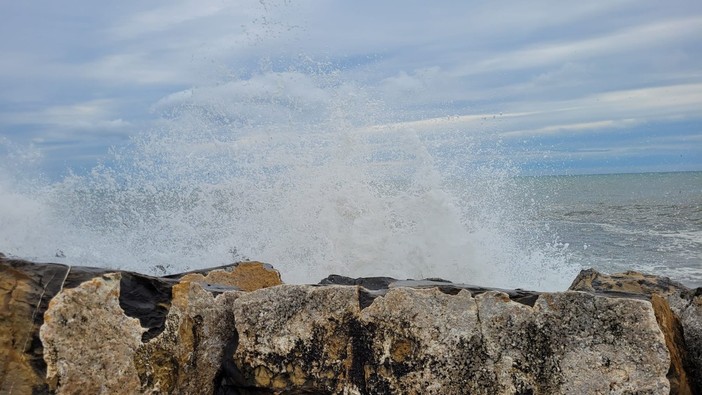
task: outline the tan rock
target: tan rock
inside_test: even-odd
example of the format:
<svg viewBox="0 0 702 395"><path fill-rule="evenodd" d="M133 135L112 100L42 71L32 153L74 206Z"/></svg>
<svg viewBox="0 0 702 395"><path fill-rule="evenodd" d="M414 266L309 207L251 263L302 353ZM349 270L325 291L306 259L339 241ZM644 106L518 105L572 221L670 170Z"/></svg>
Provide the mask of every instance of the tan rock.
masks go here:
<svg viewBox="0 0 702 395"><path fill-rule="evenodd" d="M241 262L226 268L213 270L208 272L204 275L201 273L189 273L181 277L181 281L188 281L205 283L236 287L244 291L250 291L282 284L280 273L269 265L259 262L250 261L252 262Z"/></svg>
<svg viewBox="0 0 702 395"><path fill-rule="evenodd" d="M693 394L690 379L687 374L686 368L689 368L688 354L685 345L683 332L683 328L678 317L671 309L667 301L661 296L657 294L653 294L651 300L656 318L665 337L667 347L670 353L671 363L667 376L671 386L671 393L683 395Z"/></svg>
<svg viewBox="0 0 702 395"><path fill-rule="evenodd" d="M173 287L173 297L171 307L167 316L164 331L159 335L138 347L134 359L140 382L139 391L143 393L213 393L215 388L215 377L222 364L225 351L236 336L231 308L234 301L240 293L236 291L226 292L215 297L212 293L205 291L198 283L182 282Z"/></svg>
<svg viewBox="0 0 702 395"><path fill-rule="evenodd" d="M235 363L243 378L242 386L274 390L297 389L314 393L325 392L342 393L349 379L350 371L357 367L352 364L351 356L354 352L354 345L350 340L351 334L362 330L359 320L358 289L354 287L322 287L295 285L283 285L278 287L262 289L241 295L234 303L234 312L239 339L238 346L233 356Z"/></svg>
<svg viewBox="0 0 702 395"><path fill-rule="evenodd" d="M39 339L39 328L43 320L43 313L51 299L64 282L68 267L57 265L45 265L33 271L24 269L24 262L7 260L0 256L0 393L28 394L46 392L48 388L44 379L46 368L42 355L42 348Z"/></svg>
<svg viewBox="0 0 702 395"><path fill-rule="evenodd" d="M121 274L115 273L90 280L73 289L62 290L50 303L44 315L44 323L39 331L44 348L44 358L47 364L47 382L52 390L59 394L91 393L99 394L129 393L139 387L139 380L133 360L135 352L141 343L141 337L145 330L139 324L139 320L126 316L119 305L119 290Z"/></svg>
<svg viewBox="0 0 702 395"><path fill-rule="evenodd" d="M673 390L683 393L688 389L693 393L702 393L702 313L699 307L701 294L700 288L692 290L668 278L631 271L608 275L590 269L581 271L569 289L619 297L650 299L653 304L660 327L664 334L672 356L669 377Z"/></svg>
<svg viewBox="0 0 702 395"><path fill-rule="evenodd" d="M580 272L569 288L569 290L586 292L617 293L636 295L647 295L658 294L666 296L671 295L678 295L683 291L687 290L687 287L666 277L651 275L633 271L628 271L623 273L607 274L601 273L593 269L587 269Z"/></svg>
<svg viewBox="0 0 702 395"><path fill-rule="evenodd" d="M271 391L343 393L473 394L515 394L627 393L637 391L656 394L668 394L669 384L666 375L670 361L664 338L656 322L651 305L648 301L600 297L580 292L541 295L533 307L515 302L501 292L488 292L473 298L465 289L451 296L436 289L392 288L361 311L358 303L362 290L356 287L282 286L244 294L233 303L240 340L233 358L246 386Z"/></svg>

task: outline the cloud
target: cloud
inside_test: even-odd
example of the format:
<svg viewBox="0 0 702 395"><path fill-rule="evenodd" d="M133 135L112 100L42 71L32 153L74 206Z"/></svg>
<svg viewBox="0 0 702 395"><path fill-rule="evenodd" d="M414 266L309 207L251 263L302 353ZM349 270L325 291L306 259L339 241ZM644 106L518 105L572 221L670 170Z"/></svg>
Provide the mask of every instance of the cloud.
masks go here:
<svg viewBox="0 0 702 395"><path fill-rule="evenodd" d="M93 141L107 134L117 139L141 134L155 123L186 114L190 117L181 127L197 128L204 122L237 131L262 127L282 134L346 128L370 134L393 133L492 135L496 138L555 138L560 136L615 135L652 123L699 122L702 117L702 61L696 38L702 35L702 6L697 2L684 0L676 7L630 0L572 4L549 0L536 4L512 1L502 2L403 3L353 2L243 0L235 4L211 0L200 2L186 0L100 5L78 0L70 0L70 5L0 4L0 33L13 39L0 42L0 86L0 135L35 141L40 145ZM593 149L585 144L572 151Z"/></svg>
<svg viewBox="0 0 702 395"><path fill-rule="evenodd" d="M662 21L633 27L592 38L551 43L541 43L501 54L475 63L466 64L457 68L454 72L459 75L532 68L552 64L558 64L608 55L619 55L636 52L642 49L649 51L668 45L672 42L687 41L702 34L702 17L696 16Z"/></svg>

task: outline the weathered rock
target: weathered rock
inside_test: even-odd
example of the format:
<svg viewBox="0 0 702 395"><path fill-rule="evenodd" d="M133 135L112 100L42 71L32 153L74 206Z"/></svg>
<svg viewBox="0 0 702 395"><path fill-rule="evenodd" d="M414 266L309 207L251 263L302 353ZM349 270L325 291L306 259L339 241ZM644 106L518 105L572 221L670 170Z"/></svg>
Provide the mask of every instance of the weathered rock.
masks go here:
<svg viewBox="0 0 702 395"><path fill-rule="evenodd" d="M228 291L215 296L197 283L183 282L174 286L172 304L166 320L164 331L156 337L140 345L135 354L134 361L140 383L138 387L140 393L213 393L220 384L216 377L222 365L226 350L236 344L236 333L232 311L233 302L239 295L240 291Z"/></svg>
<svg viewBox="0 0 702 395"><path fill-rule="evenodd" d="M680 319L683 329L687 355L690 366L689 372L694 391L698 394L702 394L702 293L702 289L698 287L697 294L693 298L690 303L680 314Z"/></svg>
<svg viewBox="0 0 702 395"><path fill-rule="evenodd" d="M628 271L623 273L607 274L601 273L593 269L587 269L580 272L569 288L569 290L596 293L607 296L624 297L637 297L641 296L648 297L653 294L658 294L662 296L670 296L681 297L690 291L687 287L666 277L650 275L634 271ZM677 305L671 307L676 309Z"/></svg>
<svg viewBox="0 0 702 395"><path fill-rule="evenodd" d="M54 264L36 264L25 261L9 259L3 256L0 259L0 320L0 393L41 393L49 391L45 381L46 365L43 358L43 349L39 336L39 329L43 322L44 312L47 308L50 300L63 288L67 288L100 274L101 270L88 268L84 271L71 273L70 266Z"/></svg>
<svg viewBox="0 0 702 395"><path fill-rule="evenodd" d="M185 274L175 275L158 278L129 272L114 274L114 270L46 263L40 264L1 256L0 261L0 350L0 393L45 393L50 390L46 376L61 377L62 372L73 373L59 369L47 372L47 361L62 367L63 361L78 356L66 348L76 344L72 339L82 340L68 332L77 321L67 321L64 326L56 327L57 320L47 326L47 338L53 339L51 355L44 357L44 345L40 338L40 331L50 301L62 295L55 303L57 310L50 314L70 314L60 309L74 309L75 314L84 318L80 325L84 332L102 339L117 335L102 332L108 328L99 325L101 320L94 322L93 315L111 317L117 320L124 316L138 319L142 344L164 332L170 313L170 325L185 333L188 326L191 333L205 332L200 337L206 345L210 340L209 332L220 333L222 326L232 325L228 315L219 311L230 295L218 299L214 296L237 289L230 282L219 284L222 275L208 276L211 271L230 273L237 264L193 272L207 279L207 283L198 284L197 288L207 290L203 296L195 292L187 293L196 299L191 304L196 307L186 309L184 314L181 308L171 309L172 287L190 287L190 282L180 280ZM96 287L104 282L106 286L99 289L115 288L117 293L106 295L72 291L75 287ZM269 284L278 274L267 265L259 264L260 268L268 273L264 283ZM163 339L168 337L180 341L180 335L171 332L161 337L162 348L167 348ZM97 300L98 296L103 298L100 302L85 304L80 308L77 304L79 299ZM105 348L98 348L90 354L97 364L101 362L99 355ZM142 363L141 377L148 378L148 363ZM221 340L227 343L232 336L231 330L226 330ZM257 270L253 268L244 272L244 278ZM178 306L189 304L176 297ZM205 314L213 309L218 312L211 317ZM105 302L109 299L110 303L116 299L118 308ZM138 346L137 355L143 355L142 346ZM208 353L216 359L217 352ZM192 312L193 319L185 319ZM76 369L83 369L77 361ZM148 381L142 388L150 388ZM118 276L119 280L110 277Z"/></svg>
<svg viewBox="0 0 702 395"><path fill-rule="evenodd" d="M671 355L671 364L668 376L675 393L685 393L689 391L694 394L702 394L702 328L702 311L698 306L702 288L691 289L666 277L655 276L632 271L607 275L592 269L582 270L570 286L570 290L578 290L607 296L640 298L652 301L660 327L664 333Z"/></svg>
<svg viewBox="0 0 702 395"><path fill-rule="evenodd" d="M686 373L691 367L691 361L689 361L687 351L685 347L686 343L684 339L683 328L677 316L670 308L666 300L661 296L653 293L651 301L657 321L665 337L667 347L670 353L671 363L667 376L670 382L671 388L671 393L683 395L693 394L690 379Z"/></svg>
<svg viewBox="0 0 702 395"><path fill-rule="evenodd" d="M246 387L272 391L327 393L412 393L445 394L582 393L642 391L648 393L669 393L667 374L669 363L668 351L649 302L637 300L603 298L584 293L543 294L533 307L511 301L507 294L491 291L474 298L464 289L453 296L435 289L393 288L364 309L360 309L358 287L328 287L283 286L242 295L234 303L239 342L234 359Z"/></svg>
<svg viewBox="0 0 702 395"><path fill-rule="evenodd" d="M278 273L260 263L240 264L159 278L132 273L18 261L0 257L0 367L0 393L194 393L243 394L306 393L512 394L607 393L699 393L695 374L702 352L702 294L682 288L656 288L652 277L617 278L623 284L639 284L639 290L617 285L604 286L604 275L591 273L588 292L541 293L521 290L498 290L432 279L400 281L388 278L351 279L331 275L327 286L281 285ZM237 284L235 273L250 275L253 280ZM245 293L237 288L251 289L268 287Z"/></svg>
<svg viewBox="0 0 702 395"><path fill-rule="evenodd" d="M519 289L512 290L508 289L492 288L452 282L444 279L400 280L389 277L368 277L354 278L337 275L331 275L320 281L319 285L357 285L374 292L366 292L361 297L367 299L361 301L362 307L366 307L376 297L384 294L388 289L395 288L408 288L423 289L436 288L445 293L454 295L463 290L469 291L473 297L489 291L498 291L507 294L509 298L520 303L532 306L540 294L540 292L531 291Z"/></svg>
<svg viewBox="0 0 702 395"><path fill-rule="evenodd" d="M106 275L87 281L75 288L63 290L50 303L44 315L44 323L41 328L40 335L44 348L44 359L47 364L47 381L52 391L61 394L88 393L99 394L108 394L138 388L139 384L136 368L133 362L134 355L141 342L141 336L145 331L139 324L139 319L127 317L119 305L119 297L120 273Z"/></svg>
<svg viewBox="0 0 702 395"><path fill-rule="evenodd" d="M228 310L239 292L233 291L215 297L196 283L184 282L174 285L172 303L162 333L145 343L141 343L144 330L137 319L127 317L119 306L119 286L121 274L115 273L92 279L73 289L64 290L51 301L41 331L48 368L47 380L51 389L57 393L91 393L98 394L127 393L213 393L216 375L221 366L224 350L235 335L233 318Z"/></svg>
<svg viewBox="0 0 702 395"><path fill-rule="evenodd" d="M179 278L182 281L191 281L228 286L233 286L244 291L252 291L258 289L282 284L280 273L267 264L259 262L250 261L248 262L242 262L229 266L225 269L217 269L208 271L205 275L198 272L192 273L188 273Z"/></svg>

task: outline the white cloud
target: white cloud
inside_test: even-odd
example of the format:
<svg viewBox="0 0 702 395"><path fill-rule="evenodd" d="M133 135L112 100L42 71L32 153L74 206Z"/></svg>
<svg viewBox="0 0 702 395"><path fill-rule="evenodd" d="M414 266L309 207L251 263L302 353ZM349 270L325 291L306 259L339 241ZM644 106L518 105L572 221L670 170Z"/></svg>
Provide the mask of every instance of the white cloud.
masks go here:
<svg viewBox="0 0 702 395"><path fill-rule="evenodd" d="M100 6L75 0L76 19L60 7L45 9L26 3L21 14L0 4L0 32L15 39L0 42L0 86L0 135L20 126L38 142L104 133L140 133L152 108L158 116L183 106L207 107L207 115L238 126L267 124L281 133L296 133L291 125L305 122L320 131L328 127L357 128L369 133L409 130L424 132L458 130L464 133L504 133L508 136L579 134L627 128L649 121L686 120L699 121L702 117L702 61L695 38L702 36L702 7L695 1L683 0L674 6L628 0L624 1L569 3L551 0L537 3L495 2L404 3L300 1L245 0L236 3L184 0Z"/></svg>
<svg viewBox="0 0 702 395"><path fill-rule="evenodd" d="M651 51L680 40L688 41L695 37L702 35L702 17L695 16L655 22L639 26L629 27L622 31L617 31L597 37L551 43L541 43L529 45L525 48L509 51L475 62L470 62L456 68L453 72L458 75L467 75L479 73L514 70L571 62L576 60L611 55L619 55L646 50L647 54L652 55Z"/></svg>
<svg viewBox="0 0 702 395"><path fill-rule="evenodd" d="M168 2L167 4L147 10L138 12L128 16L109 29L114 36L119 39L131 39L149 33L164 31L173 29L186 22L204 18L214 15L230 7L223 2L219 1L204 1L202 0L194 1L189 0L180 2ZM246 8L243 6L241 10L245 12Z"/></svg>

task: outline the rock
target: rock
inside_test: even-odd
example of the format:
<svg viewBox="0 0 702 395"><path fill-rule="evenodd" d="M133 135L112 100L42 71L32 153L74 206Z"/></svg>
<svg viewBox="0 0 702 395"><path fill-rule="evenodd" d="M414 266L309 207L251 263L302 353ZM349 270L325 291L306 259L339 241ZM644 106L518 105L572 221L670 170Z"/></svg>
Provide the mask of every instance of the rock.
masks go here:
<svg viewBox="0 0 702 395"><path fill-rule="evenodd" d="M259 262L250 261L248 262L242 262L229 266L225 269L217 269L208 271L205 276L201 273L188 273L179 278L182 281L192 281L229 286L233 286L244 291L252 291L258 289L282 284L280 273L269 265Z"/></svg>
<svg viewBox="0 0 702 395"><path fill-rule="evenodd" d="M43 393L49 390L45 381L46 367L43 357L43 349L39 336L39 329L43 322L44 313L53 297L63 288L67 288L100 274L101 270L88 268L84 271L71 273L69 266L54 264L35 264L25 261L9 259L3 256L0 260L0 329L0 393Z"/></svg>
<svg viewBox="0 0 702 395"><path fill-rule="evenodd" d="M697 394L702 394L702 288L698 288L697 293L693 298L690 303L680 314L680 321L683 328L684 338L687 349L688 360L690 364L689 375L691 379L692 385Z"/></svg>
<svg viewBox="0 0 702 395"><path fill-rule="evenodd" d="M364 309L359 308L359 287L331 287L284 286L243 294L234 302L239 345L233 357L242 378L241 385L251 389L297 393L423 393L434 394L563 393L630 392L669 393L669 384L666 375L670 361L663 336L656 322L651 304L640 300L606 298L577 292L541 295L533 307L512 301L507 294L491 291L474 298L465 289L453 296L435 289L392 288Z"/></svg>
<svg viewBox="0 0 702 395"><path fill-rule="evenodd" d="M644 275L619 276L611 287L605 275L590 272L580 284L589 292L538 293L530 291L493 289L439 280L397 280L385 277L357 279L331 275L324 285L284 285L269 265L251 262L156 278L129 272L51 264L39 264L0 257L0 393L186 393L247 394L300 393L555 394L578 393L699 393L698 375L702 350L702 294Z"/></svg>
<svg viewBox="0 0 702 395"><path fill-rule="evenodd" d="M617 273L609 275L601 273L593 269L587 269L580 272L569 288L569 290L596 293L611 296L626 296L631 297L644 296L649 297L653 294L658 294L664 296L669 296L673 295L679 297L689 291L687 287L666 277L650 275L634 271L629 271L622 273Z"/></svg>
<svg viewBox="0 0 702 395"><path fill-rule="evenodd" d="M227 301L231 294L220 298L215 296L237 289L230 283L218 284L223 276L236 277L231 274L236 264L189 273L202 276L208 283L196 285L209 299L201 293L187 291L186 295L199 295L196 301L184 302L178 297L179 308L172 309L172 288L190 287L192 283L179 279L186 274L175 275L158 278L130 272L117 272L107 269L47 263L38 264L2 256L0 260L0 319L0 393L47 393L50 389L47 374L51 376L54 389L58 389L56 383L74 383L61 375L74 372L63 370L67 354L71 358L81 356L68 349L79 343L72 342L71 325L77 324L75 320L57 326L61 319L55 320L46 326L46 336L52 347L48 356L44 355L44 345L39 335L50 301L56 299L55 307L50 314L69 314L61 309L75 309L74 314L86 319L80 323L83 333L109 338L123 336L102 332L110 328L99 325L101 321L94 322L93 316L110 317L118 321L124 317L139 320L140 345L135 352L135 361L143 354L143 345L163 333L167 326L191 333L208 332L201 336L206 345L210 340L210 332L219 334L220 329L232 325L228 315L219 311L212 317L189 308L184 310L180 306L197 306L195 310L209 311L225 308L217 300ZM271 284L279 274L268 265L260 264L259 269L266 272L261 284ZM108 295L72 290L78 287L98 287L102 290L110 288L115 292ZM240 276L250 284L256 281L250 277L258 270L253 263ZM161 348L167 349L164 338L180 341L180 335L171 331L160 337ZM150 379L148 367L151 361L144 362L142 357L139 373L141 378ZM81 310L78 306L66 307L84 299L89 300L101 297L100 302L84 305ZM90 355L98 363L104 348L97 348ZM227 329L227 335L222 337L224 343L229 342L233 332ZM220 363L217 359L212 375L216 374ZM54 370L47 371L47 362L51 362ZM77 361L73 366L81 371L82 365ZM210 356L216 359L218 354L210 349ZM117 308L111 304L117 299ZM147 382L142 388L151 388ZM209 277L211 271L218 272ZM209 388L214 385L210 379ZM110 276L118 276L118 280Z"/></svg>
<svg viewBox="0 0 702 395"><path fill-rule="evenodd" d="M166 320L164 331L156 337L140 345L135 354L134 361L140 384L134 392L145 393L212 393L222 385L217 377L223 363L225 351L236 345L236 333L232 311L233 302L239 295L240 291L228 291L215 296L212 292L208 292L198 283L183 282L174 286L172 304Z"/></svg>
<svg viewBox="0 0 702 395"><path fill-rule="evenodd" d="M139 387L139 381L133 361L135 352L141 343L141 336L146 330L141 327L138 319L126 316L119 305L120 273L115 273L94 278L81 284L77 288L63 290L50 303L44 315L44 323L41 328L40 335L44 350L44 359L47 364L47 381L51 390L59 394L89 393L98 394L107 394L133 390Z"/></svg>
<svg viewBox="0 0 702 395"><path fill-rule="evenodd" d="M689 359L685 340L681 323L677 315L673 312L665 299L658 294L653 294L651 301L657 321L665 337L667 347L670 353L671 363L667 376L671 386L671 393L683 395L692 394L692 384L686 372L691 370L691 362Z"/></svg>
<svg viewBox="0 0 702 395"><path fill-rule="evenodd" d="M582 270L573 282L569 289L595 293L601 295L619 297L640 298L652 301L660 327L664 334L671 352L671 362L669 377L676 393L685 393L689 390L693 394L702 394L702 311L699 307L699 299L702 294L702 288L691 289L666 277L655 276L632 271L608 275L598 272L593 269Z"/></svg>

